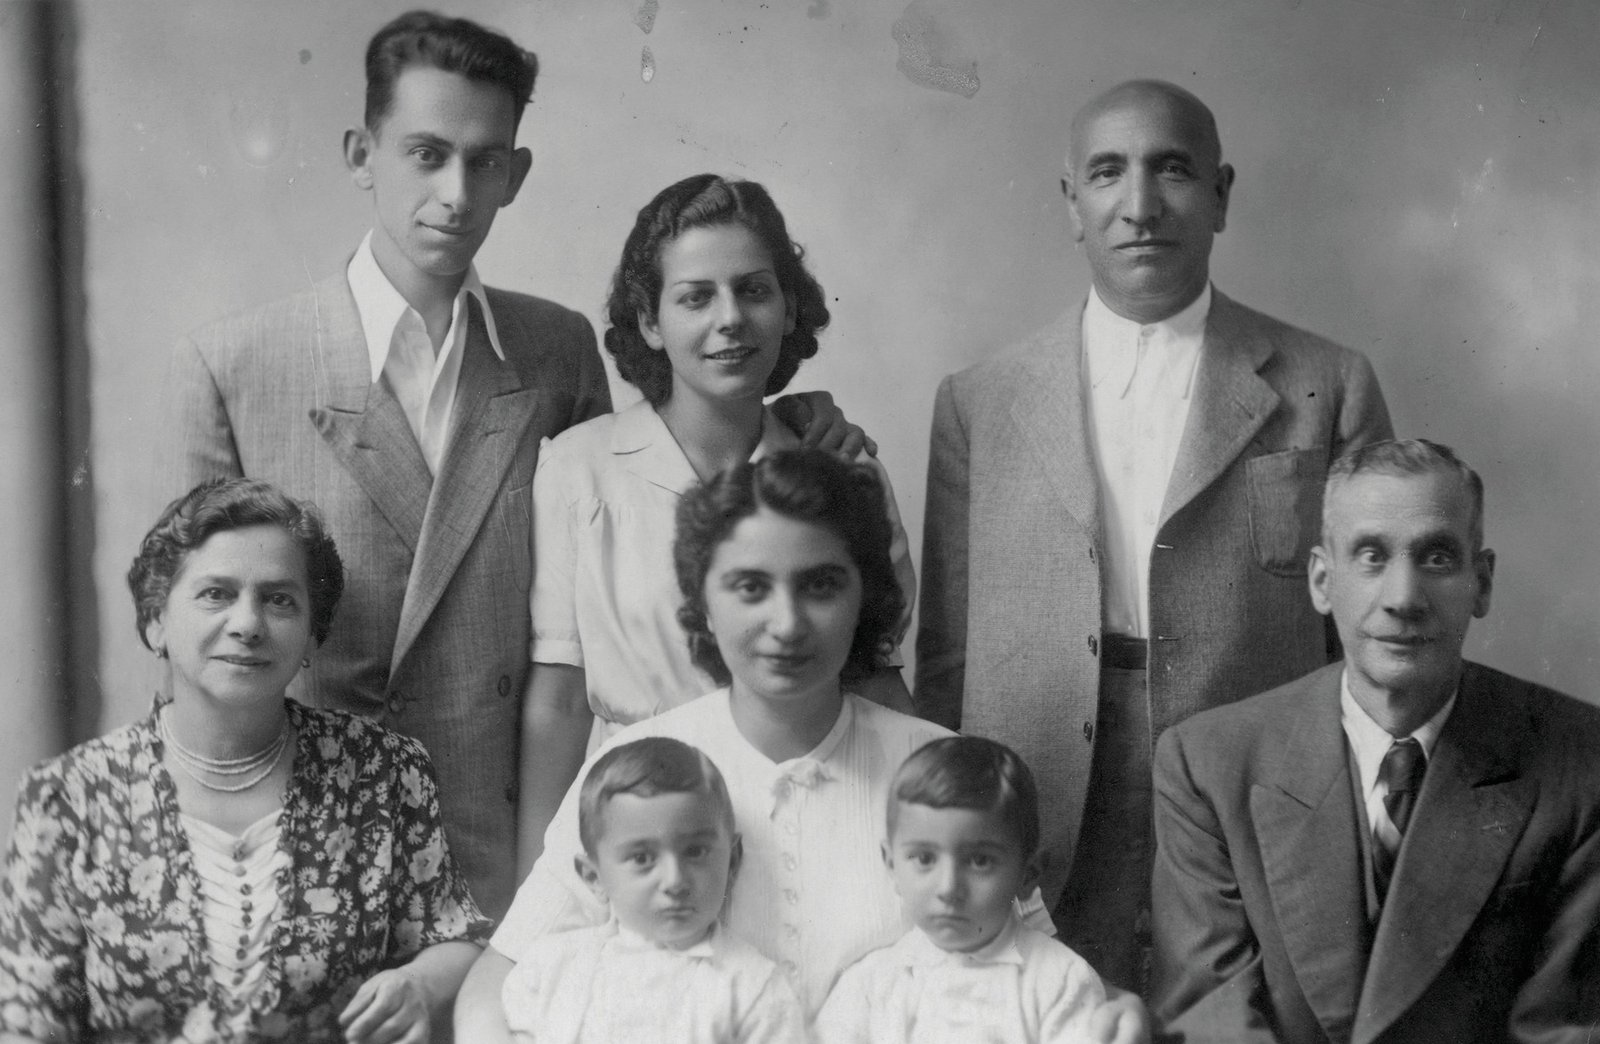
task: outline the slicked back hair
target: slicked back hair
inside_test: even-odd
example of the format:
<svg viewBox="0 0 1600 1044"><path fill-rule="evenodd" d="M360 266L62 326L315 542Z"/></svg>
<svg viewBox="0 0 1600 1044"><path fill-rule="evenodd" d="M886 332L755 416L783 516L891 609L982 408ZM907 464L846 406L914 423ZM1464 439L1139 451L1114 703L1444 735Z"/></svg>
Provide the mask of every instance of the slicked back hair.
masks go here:
<svg viewBox="0 0 1600 1044"><path fill-rule="evenodd" d="M369 43L365 56L366 84L364 121L367 129L375 135L392 108L396 84L402 72L414 66L435 68L503 88L513 99L515 129L525 109L531 99L538 70L537 55L518 46L510 38L467 19L450 17L426 10L413 10L397 17L378 30Z"/></svg>
<svg viewBox="0 0 1600 1044"><path fill-rule="evenodd" d="M1458 457L1449 446L1424 439L1393 439L1366 444L1339 457L1330 466L1324 492L1322 527L1322 544L1329 547L1330 507L1337 489L1361 474L1411 475L1442 474L1456 477L1468 492L1472 507L1470 534L1474 553L1482 549L1484 536L1484 489L1481 477Z"/></svg>

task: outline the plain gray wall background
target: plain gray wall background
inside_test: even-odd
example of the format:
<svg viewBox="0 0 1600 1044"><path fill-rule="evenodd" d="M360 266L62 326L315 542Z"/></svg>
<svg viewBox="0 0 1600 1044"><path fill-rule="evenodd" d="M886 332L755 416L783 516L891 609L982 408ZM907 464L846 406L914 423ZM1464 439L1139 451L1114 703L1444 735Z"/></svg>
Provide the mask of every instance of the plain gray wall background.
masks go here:
<svg viewBox="0 0 1600 1044"><path fill-rule="evenodd" d="M1600 554L1594 546L1600 378L1600 222L1600 4L1584 0L920 0L469 0L448 8L504 30L540 55L543 73L519 134L536 159L520 200L502 214L478 262L487 283L554 298L599 319L605 286L636 209L665 184L702 169L757 179L772 190L833 302L834 322L794 387L824 387L878 439L915 545L920 546L927 430L937 381L1036 328L1083 297L1089 276L1073 249L1057 181L1070 112L1093 93L1130 76L1159 76L1188 86L1212 106L1238 179L1227 227L1212 257L1215 284L1248 304L1369 353L1402 433L1448 441L1485 475L1499 574L1492 615L1475 628L1472 655L1591 699L1600 647ZM372 31L408 3L87 1L78 13L92 387L93 453L106 729L144 711L158 674L135 637L124 575L138 539L159 508L153 477L166 354L185 329L303 287L341 265L370 222L369 201L345 175L339 137L362 114L362 51Z"/></svg>

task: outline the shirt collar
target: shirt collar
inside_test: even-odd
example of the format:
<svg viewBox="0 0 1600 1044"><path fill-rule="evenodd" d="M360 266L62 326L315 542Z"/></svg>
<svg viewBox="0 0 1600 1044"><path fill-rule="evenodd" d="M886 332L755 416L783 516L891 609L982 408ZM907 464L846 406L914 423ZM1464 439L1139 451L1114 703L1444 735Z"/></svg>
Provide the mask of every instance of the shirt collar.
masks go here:
<svg viewBox="0 0 1600 1044"><path fill-rule="evenodd" d="M647 400L641 399L614 413L610 447L613 454L637 456L637 471L655 484L682 494L695 487L699 480L687 458L656 410ZM798 447L801 439L768 408L763 408L762 435L750 459L755 461L783 450Z"/></svg>
<svg viewBox="0 0 1600 1044"><path fill-rule="evenodd" d="M710 959L715 956L714 941L720 929L719 925L715 923L703 938L695 945L681 949L663 946L645 936L622 925L613 912L604 929L614 937L613 946L624 953L647 953L654 952L691 959Z"/></svg>
<svg viewBox="0 0 1600 1044"><path fill-rule="evenodd" d="M382 373L396 328L408 312L416 313L377 264L371 248L372 231L368 231L347 266L347 279L358 310L368 351L372 381L376 382ZM476 296L491 347L502 363L506 357L499 339L497 327L485 289L474 267L470 266L454 302L453 324L459 324L467 295Z"/></svg>
<svg viewBox="0 0 1600 1044"><path fill-rule="evenodd" d="M894 946L897 959L907 967L976 967L992 965L1008 965L1021 966L1025 963L1016 942L1021 925L1014 909L1007 922L997 936L978 950L967 952L954 952L941 949L919 928L910 929Z"/></svg>
<svg viewBox="0 0 1600 1044"><path fill-rule="evenodd" d="M1355 756L1364 794L1370 794L1377 781L1383 757L1396 739L1378 724L1355 699L1349 687L1347 668L1341 675L1341 724ZM1431 718L1410 735L1422 748L1425 759L1429 759L1457 699L1458 689Z"/></svg>
<svg viewBox="0 0 1600 1044"><path fill-rule="evenodd" d="M1148 347L1186 353L1190 356L1183 362L1188 368L1182 394L1187 399L1192 389L1193 374L1212 301L1212 286L1207 282L1199 296L1178 313L1158 322L1142 324L1114 313L1091 284L1082 320L1084 356L1091 387L1098 388L1110 381L1110 389L1117 396L1125 395L1133 379L1142 355L1137 349L1142 332L1149 332L1146 341Z"/></svg>

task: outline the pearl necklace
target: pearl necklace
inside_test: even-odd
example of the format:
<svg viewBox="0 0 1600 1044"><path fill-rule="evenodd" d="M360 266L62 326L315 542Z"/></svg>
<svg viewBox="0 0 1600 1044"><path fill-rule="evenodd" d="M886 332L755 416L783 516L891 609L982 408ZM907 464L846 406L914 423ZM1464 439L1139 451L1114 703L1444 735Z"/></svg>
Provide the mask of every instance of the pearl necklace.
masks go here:
<svg viewBox="0 0 1600 1044"><path fill-rule="evenodd" d="M190 778L203 787L216 792L237 793L256 786L276 770L288 745L290 725L286 717L278 736L259 752L234 759L213 759L187 749L178 741L172 729L168 714L164 710L160 717L160 736L173 753L175 762ZM248 777L236 783L215 783L204 777L202 773L228 777Z"/></svg>

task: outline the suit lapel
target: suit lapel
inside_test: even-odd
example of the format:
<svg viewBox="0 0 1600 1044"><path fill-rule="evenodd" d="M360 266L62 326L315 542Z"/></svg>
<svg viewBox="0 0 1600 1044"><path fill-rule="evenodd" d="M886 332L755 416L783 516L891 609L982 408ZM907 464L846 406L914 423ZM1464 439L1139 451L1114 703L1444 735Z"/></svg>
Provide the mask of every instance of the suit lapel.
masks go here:
<svg viewBox="0 0 1600 1044"><path fill-rule="evenodd" d="M1400 854L1378 928L1361 1000L1355 1041L1373 1040L1414 1004L1454 954L1490 896L1531 813L1536 794L1536 785L1520 776L1516 753L1526 742L1525 723L1506 714L1491 692L1481 688L1475 667L1466 664L1456 705L1434 750Z"/></svg>
<svg viewBox="0 0 1600 1044"><path fill-rule="evenodd" d="M401 407L384 382L371 381L370 360L357 308L343 270L316 288L320 316L317 335L319 340L318 405L311 410L312 421L342 467L354 478L410 550L415 552L433 480Z"/></svg>
<svg viewBox="0 0 1600 1044"><path fill-rule="evenodd" d="M1011 408L1012 419L1024 433L1024 443L1033 450L1044 478L1060 497L1070 514L1088 532L1099 537L1098 494L1087 434L1082 382L1081 307L1069 310L1039 337Z"/></svg>
<svg viewBox="0 0 1600 1044"><path fill-rule="evenodd" d="M445 455L426 507L402 609L390 673L394 675L448 585L467 550L479 532L532 417L538 396L532 389L524 387L513 365L499 361L488 341L476 297L468 296L470 319Z"/></svg>
<svg viewBox="0 0 1600 1044"><path fill-rule="evenodd" d="M1301 711L1292 725L1278 761L1251 793L1251 812L1259 840L1264 874L1279 930L1305 999L1332 1040L1347 1039L1353 1024L1367 940L1361 860L1359 854L1359 828L1345 742L1339 716L1339 688L1342 666L1335 663L1307 681Z"/></svg>
<svg viewBox="0 0 1600 1044"><path fill-rule="evenodd" d="M1162 509L1163 525L1213 482L1234 461L1277 408L1281 398L1257 372L1276 350L1270 341L1256 331L1242 308L1215 290L1198 363L1192 401Z"/></svg>

